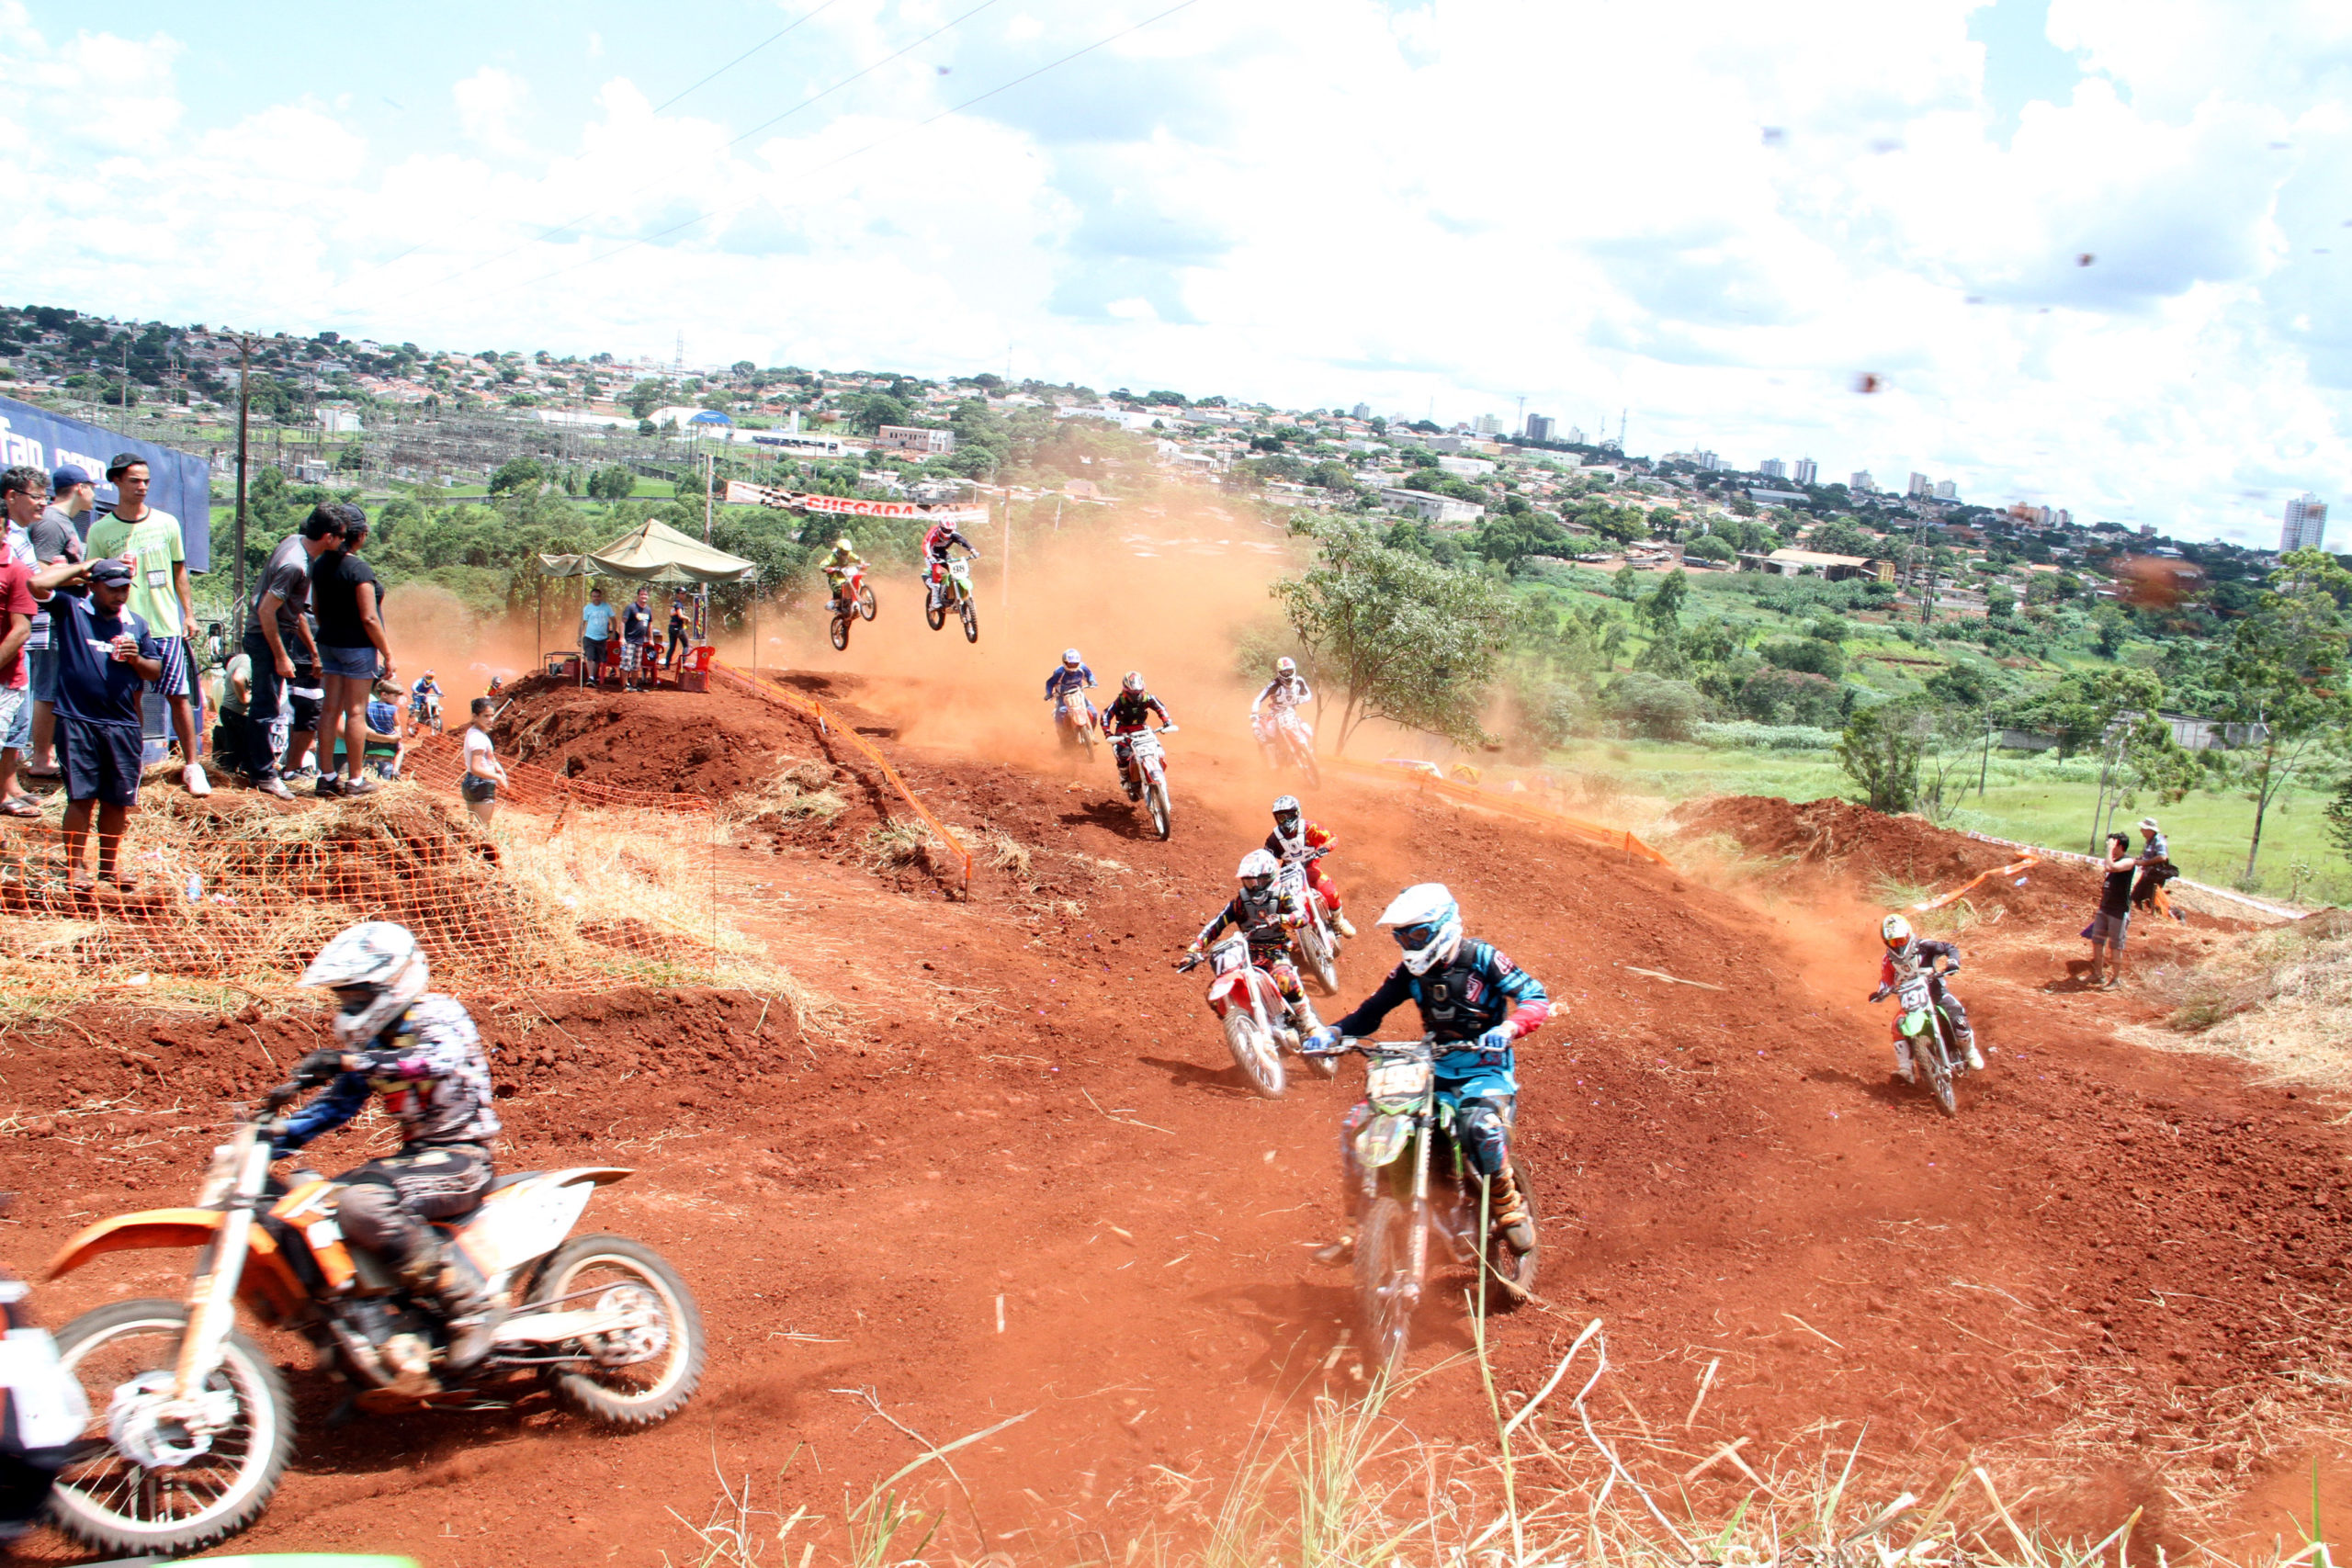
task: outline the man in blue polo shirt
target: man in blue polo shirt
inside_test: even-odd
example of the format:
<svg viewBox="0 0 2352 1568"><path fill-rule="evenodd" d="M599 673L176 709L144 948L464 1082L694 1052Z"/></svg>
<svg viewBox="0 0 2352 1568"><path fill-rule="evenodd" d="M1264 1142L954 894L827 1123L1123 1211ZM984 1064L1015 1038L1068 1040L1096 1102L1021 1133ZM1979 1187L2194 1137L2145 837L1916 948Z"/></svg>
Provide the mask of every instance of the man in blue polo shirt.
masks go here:
<svg viewBox="0 0 2352 1568"><path fill-rule="evenodd" d="M583 606L582 619L582 645L584 667L582 674L583 684L598 682L613 630L615 612L600 585L591 588L589 602Z"/></svg>
<svg viewBox="0 0 2352 1568"><path fill-rule="evenodd" d="M98 821L97 875L127 893L136 890L135 874L117 868L117 858L130 809L137 801L144 743L141 702L143 684L162 678L160 649L145 621L126 609L135 573L120 559L104 558L82 562L62 560L42 568L33 576L32 594L53 616L52 637L58 658L57 741L69 805L62 815L69 886L82 892L95 886L85 871L85 841L94 809ZM72 581L87 582L88 597L76 599L54 592Z"/></svg>

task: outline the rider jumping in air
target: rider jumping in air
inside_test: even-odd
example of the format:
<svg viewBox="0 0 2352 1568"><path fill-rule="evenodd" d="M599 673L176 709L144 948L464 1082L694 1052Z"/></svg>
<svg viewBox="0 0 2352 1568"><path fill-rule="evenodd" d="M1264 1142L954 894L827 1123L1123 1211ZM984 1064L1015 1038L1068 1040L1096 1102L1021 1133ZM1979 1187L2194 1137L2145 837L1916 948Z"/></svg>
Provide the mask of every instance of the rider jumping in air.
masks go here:
<svg viewBox="0 0 2352 1568"><path fill-rule="evenodd" d="M1536 1030L1552 1013L1544 986L1489 943L1465 939L1458 904L1443 885L1423 884L1405 889L1380 917L1403 950L1402 961L1368 998L1306 1044L1307 1051L1334 1048L1341 1039L1368 1038L1394 1009L1409 999L1418 1006L1423 1028L1441 1047L1435 1064L1437 1094L1454 1111L1456 1137L1470 1164L1489 1182L1492 1225L1522 1255L1535 1247L1533 1224L1511 1172L1509 1142L1516 1111L1515 1040ZM1324 1261L1340 1261L1352 1254L1354 1217L1365 1179L1354 1155L1354 1134L1370 1116L1369 1103L1360 1103L1342 1124L1343 1205L1349 1213L1349 1234L1317 1256Z"/></svg>
<svg viewBox="0 0 2352 1568"><path fill-rule="evenodd" d="M1969 1069L1981 1071L1985 1065L1962 1003L1943 985L1944 978L1961 968L1959 948L1951 942L1917 937L1905 916L1891 913L1883 921L1882 936L1884 948L1880 986L1869 999L1875 1004L1894 991L1902 970L1916 966L1926 976L1931 998L1950 1019L1963 1047ZM1897 1075L1905 1084L1916 1081L1910 1042L1901 1033L1901 1016L1892 1024ZM1948 966L1939 971L1932 961L1942 957Z"/></svg>
<svg viewBox="0 0 2352 1568"><path fill-rule="evenodd" d="M1148 692L1140 671L1129 671L1123 679L1121 694L1100 715L1103 733L1112 742L1124 777L1126 773L1128 749L1121 743L1125 736L1150 728L1149 720L1156 714L1163 729L1175 728L1173 719L1164 703ZM1129 799L1139 798L1142 785L1135 777L1125 777L1125 787Z"/></svg>
<svg viewBox="0 0 2352 1568"><path fill-rule="evenodd" d="M854 549L850 540L845 536L838 539L832 550L820 565L827 580L831 608L838 612L852 608L843 598L846 585L854 570L866 564Z"/></svg>
<svg viewBox="0 0 2352 1568"><path fill-rule="evenodd" d="M1306 880L1320 896L1341 936L1353 939L1358 933L1342 910L1340 894L1320 862L1336 844L1333 834L1318 823L1303 818L1301 804L1294 795L1278 796L1271 807L1275 827L1263 846L1283 864L1302 864Z"/></svg>
<svg viewBox="0 0 2352 1568"><path fill-rule="evenodd" d="M1287 1006L1291 1024L1302 1041L1323 1029L1305 991L1292 955L1292 931L1309 918L1293 897L1275 887L1279 863L1264 850L1254 850L1243 858L1236 871L1240 891L1203 928L1187 951L1196 956L1217 940L1228 926L1243 934L1249 942L1251 962L1272 976Z"/></svg>
<svg viewBox="0 0 2352 1568"><path fill-rule="evenodd" d="M938 609L947 602L947 564L951 548L960 546L970 558L977 558L977 548L952 524L935 523L926 531L922 543L930 608Z"/></svg>
<svg viewBox="0 0 2352 1568"><path fill-rule="evenodd" d="M1274 678L1254 698L1250 714L1252 729L1269 768L1276 765L1272 746L1278 716L1313 697L1309 683L1297 674L1295 660L1286 656L1276 660ZM1271 705L1268 712L1261 717L1261 709Z"/></svg>

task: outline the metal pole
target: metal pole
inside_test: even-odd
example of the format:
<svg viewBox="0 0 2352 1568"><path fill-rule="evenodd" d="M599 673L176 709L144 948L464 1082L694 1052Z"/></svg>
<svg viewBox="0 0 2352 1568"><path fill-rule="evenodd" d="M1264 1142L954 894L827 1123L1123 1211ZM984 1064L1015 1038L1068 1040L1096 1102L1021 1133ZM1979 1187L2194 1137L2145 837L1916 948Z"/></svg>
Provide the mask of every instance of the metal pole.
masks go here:
<svg viewBox="0 0 2352 1568"><path fill-rule="evenodd" d="M758 665L760 648L757 621L757 610L759 599L759 577L755 568L751 581L751 606L750 615L752 643L751 668L752 680L756 682L758 676Z"/></svg>
<svg viewBox="0 0 2352 1568"><path fill-rule="evenodd" d="M1004 561L1001 570L1001 615L1009 619L1009 603L1011 570L1011 525L1010 497L1009 492L1003 499L1003 521Z"/></svg>
<svg viewBox="0 0 2352 1568"><path fill-rule="evenodd" d="M244 614L248 471L248 434L250 395L250 336L241 336L241 365L238 423L234 581L241 615Z"/></svg>
<svg viewBox="0 0 2352 1568"><path fill-rule="evenodd" d="M707 449L703 455L705 467L704 482L706 506L705 529L705 541L707 545L711 539L713 510L712 489L714 456Z"/></svg>

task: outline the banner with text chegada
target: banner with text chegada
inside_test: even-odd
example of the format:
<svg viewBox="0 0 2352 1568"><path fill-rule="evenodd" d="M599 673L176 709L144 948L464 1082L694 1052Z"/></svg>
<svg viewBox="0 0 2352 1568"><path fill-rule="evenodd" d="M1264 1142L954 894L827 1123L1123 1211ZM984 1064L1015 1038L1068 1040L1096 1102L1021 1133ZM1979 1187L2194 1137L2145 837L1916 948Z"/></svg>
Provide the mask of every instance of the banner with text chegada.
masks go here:
<svg viewBox="0 0 2352 1568"><path fill-rule="evenodd" d="M98 508L110 513L117 499L115 488L104 477L112 457L129 453L149 465L149 504L177 518L182 526L186 561L190 572L209 570L209 473L204 458L54 413L14 399L0 397L0 466L36 468L47 475L62 466L76 465L91 475Z"/></svg>
<svg viewBox="0 0 2352 1568"><path fill-rule="evenodd" d="M937 505L803 493L732 479L727 482L723 498L727 504L754 505L785 510L802 510L810 515L919 520L956 527L983 526L989 521L986 507L967 505Z"/></svg>

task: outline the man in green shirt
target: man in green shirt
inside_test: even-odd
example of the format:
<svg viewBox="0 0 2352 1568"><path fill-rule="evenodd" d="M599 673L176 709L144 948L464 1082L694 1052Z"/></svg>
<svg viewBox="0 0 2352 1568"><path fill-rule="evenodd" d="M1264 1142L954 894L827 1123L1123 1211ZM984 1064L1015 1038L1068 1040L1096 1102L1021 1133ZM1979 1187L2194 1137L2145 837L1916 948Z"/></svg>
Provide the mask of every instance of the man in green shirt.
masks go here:
<svg viewBox="0 0 2352 1568"><path fill-rule="evenodd" d="M114 457L106 474L119 494L114 513L93 525L87 543L90 559L120 558L133 570L129 609L147 623L157 644L162 670L151 689L165 698L184 761L183 780L191 795L207 795L212 792L200 761L192 700L192 666L186 637L195 620L180 522L171 514L147 505L150 467L132 453Z"/></svg>

